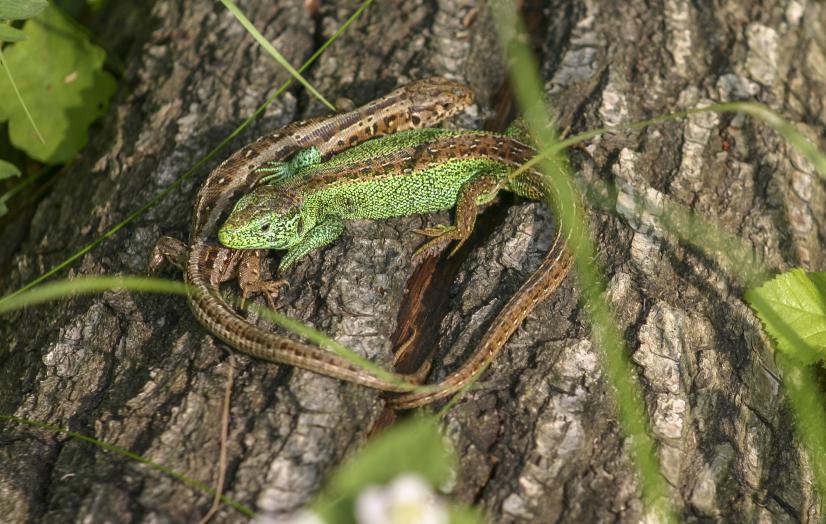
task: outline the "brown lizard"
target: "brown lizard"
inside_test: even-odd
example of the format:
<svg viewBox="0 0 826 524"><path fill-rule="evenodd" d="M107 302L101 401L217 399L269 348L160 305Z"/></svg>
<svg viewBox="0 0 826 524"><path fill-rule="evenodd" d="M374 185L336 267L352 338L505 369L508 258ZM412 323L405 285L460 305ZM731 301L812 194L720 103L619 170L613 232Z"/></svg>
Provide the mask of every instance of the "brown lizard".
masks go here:
<svg viewBox="0 0 826 524"><path fill-rule="evenodd" d="M387 95L350 112L293 123L240 149L209 174L196 199L189 245L169 237L160 238L150 261L150 268L156 267L165 259L170 260L184 271L189 290L189 305L195 316L211 333L243 353L272 362L292 365L373 388L390 391L403 391L409 388L399 383L383 379L335 354L314 345L301 343L265 330L240 316L218 293L219 284L237 275L245 296L254 292L272 292L280 284L260 281L258 274L260 251L243 252L223 247L215 242L216 230L239 196L251 188L261 175L255 170L266 162L283 161L301 149L314 145L325 158L368 139L403 130L430 126L457 113L472 102L472 91L465 85L434 77L405 85ZM400 382L412 382L407 375L393 375Z"/></svg>
<svg viewBox="0 0 826 524"><path fill-rule="evenodd" d="M280 263L280 269L288 268L312 251L334 242L343 233L345 221L356 219L381 219L455 208L455 223L418 231L434 238L418 249L418 254L434 251L452 240L459 241L454 251L471 235L479 206L490 201L503 189L527 198L545 200L558 207L562 204L558 189L534 169L518 169L538 154L534 149L510 136L469 130L420 129L404 131L355 146L325 162L310 149L304 151L296 166L279 166L277 177L255 188L242 198L218 233L222 243L236 248L251 249L270 248L287 250ZM559 227L554 243L540 266L497 316L472 356L442 382L428 385L425 390L406 394L389 401L393 407L408 408L428 403L458 391L490 363L536 304L553 293L568 273L572 260L567 247L568 235Z"/></svg>

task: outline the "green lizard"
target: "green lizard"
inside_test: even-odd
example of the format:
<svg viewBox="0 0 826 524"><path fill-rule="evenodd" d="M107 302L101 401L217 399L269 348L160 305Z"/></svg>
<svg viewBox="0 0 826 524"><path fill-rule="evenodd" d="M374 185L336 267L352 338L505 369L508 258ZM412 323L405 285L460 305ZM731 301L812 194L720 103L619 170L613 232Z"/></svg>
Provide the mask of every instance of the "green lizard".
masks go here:
<svg viewBox="0 0 826 524"><path fill-rule="evenodd" d="M400 391L410 377L396 375L394 382L378 376L321 347L299 342L265 330L241 317L219 293L220 284L237 274L244 295L277 289L277 283L262 282L258 271L260 252L254 250L238 251L217 245L214 241L216 231L238 196L251 188L261 175L256 168L273 161L286 159L311 146L323 156L330 156L371 138L408 129L433 125L465 108L472 102L473 94L467 86L440 77L432 77L407 84L352 111L290 124L241 148L209 174L196 198L189 245L167 236L160 239L150 260L150 267L158 267L166 258L182 268L189 288L189 305L196 318L213 334L241 352L273 362L297 366L325 375L383 390Z"/></svg>
<svg viewBox="0 0 826 524"><path fill-rule="evenodd" d="M422 129L398 133L369 141L348 149L323 163L314 148L305 149L290 162L269 164L263 170L276 172L240 200L218 233L219 239L225 246L238 249L265 248L287 250L279 265L279 270L286 270L307 254L334 241L344 231L344 221L355 219L377 219L431 212L457 207L457 224L419 231L435 238L419 249L419 255L448 240L463 240L471 233L477 207L492 200L502 188L524 197L538 199L544 197L541 180L535 172L529 172L513 181L507 180L511 170L535 154L531 148L513 139L485 132L436 129Z"/></svg>
<svg viewBox="0 0 826 524"><path fill-rule="evenodd" d="M437 129L422 129L402 132L368 141L348 149L323 162L312 147L304 150L291 161L264 165L263 170L269 173L264 182L242 197L217 234L225 246L237 249L256 249L265 248L287 250L279 265L280 272L286 270L312 251L331 243L343 232L345 221L355 219L377 219L431 212L456 207L455 223L417 231L433 238L416 251L418 256L436 249L446 242L456 240L461 244L471 234L479 206L490 201L502 188L529 199L541 199L555 194L537 171L528 170L511 180L510 172L536 154L532 148L508 136L476 131L456 131ZM404 394L391 402L398 407L408 408L427 403L458 390L490 362L536 303L550 295L564 278L571 265L571 258L559 233L556 240L541 266L508 303L496 318L474 353L462 367L426 392Z"/></svg>

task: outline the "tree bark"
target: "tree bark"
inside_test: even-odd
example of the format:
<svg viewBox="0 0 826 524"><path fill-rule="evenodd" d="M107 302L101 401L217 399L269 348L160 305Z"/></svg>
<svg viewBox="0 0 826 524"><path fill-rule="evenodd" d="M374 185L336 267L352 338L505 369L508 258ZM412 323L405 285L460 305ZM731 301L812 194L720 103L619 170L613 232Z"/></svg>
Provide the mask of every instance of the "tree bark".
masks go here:
<svg viewBox="0 0 826 524"><path fill-rule="evenodd" d="M571 155L583 186L612 183L619 188L607 205L589 204L587 213L611 300L643 394L671 498L684 521L820 521L822 510L766 338L744 299L739 272L659 225L635 199L641 195L683 206L746 240L771 268L823 268L826 204L823 181L782 139L765 126L742 116L703 114L642 130L603 136ZM15 290L94 240L174 181L226 135L288 77L219 3L170 0L152 2L149 18L125 2L101 21L100 39L127 57L120 92L87 148L34 209L0 234L14 256L3 256L4 292ZM825 10L815 2L774 0L709 6L681 0L653 3L634 0L622 3L528 2L523 6L558 125L571 133L727 100L750 99L769 105L821 147L826 117ZM231 354L193 319L181 296L152 296L113 291L32 308L0 318L0 412L92 435L211 485L216 474L220 412ZM487 387L470 393L445 416L445 429L462 462L452 496L483 507L491 522L639 522L644 516L640 490L579 297L577 278L571 276L556 294L532 313L482 379ZM436 347L430 381L444 376L467 355L501 306L540 262L555 226L544 205L505 198L486 212L470 245L456 256L412 267L410 257L422 240L410 230L448 220L449 214L350 224L342 239L298 265L279 304L286 314L302 319L376 362L391 363L391 347L417 328L414 356ZM330 472L387 420L380 393L313 374L235 355L227 494L263 513L285 514L305 506ZM477 92L477 104L453 124L476 128L507 117L506 69L489 12L482 3L461 0L377 2L310 69L306 77L323 93L364 103L411 79L437 74L463 80ZM208 509L211 497L158 472L79 440L3 421L0 425L0 515L12 522L192 522ZM207 168L71 266L62 276L145 273L148 254L163 233L186 239L193 199ZM357 2L324 2L314 11L297 2L244 1L238 5L291 64L300 64L354 12ZM244 143L291 121L325 112L294 86L208 166L209 170ZM243 522L241 513L223 507L216 521Z"/></svg>

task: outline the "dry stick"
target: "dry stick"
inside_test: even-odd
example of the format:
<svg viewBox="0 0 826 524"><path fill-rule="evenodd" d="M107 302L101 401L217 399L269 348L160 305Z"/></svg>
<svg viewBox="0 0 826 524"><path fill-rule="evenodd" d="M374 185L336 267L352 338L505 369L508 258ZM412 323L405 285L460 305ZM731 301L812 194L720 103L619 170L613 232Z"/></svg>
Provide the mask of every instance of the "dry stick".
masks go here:
<svg viewBox="0 0 826 524"><path fill-rule="evenodd" d="M227 465L229 424L231 392L232 391L234 364L234 355L230 354L223 405L223 410L221 422L221 427L218 477L216 481L212 507L197 524L206 524L219 511L220 507L223 488L225 480Z"/></svg>

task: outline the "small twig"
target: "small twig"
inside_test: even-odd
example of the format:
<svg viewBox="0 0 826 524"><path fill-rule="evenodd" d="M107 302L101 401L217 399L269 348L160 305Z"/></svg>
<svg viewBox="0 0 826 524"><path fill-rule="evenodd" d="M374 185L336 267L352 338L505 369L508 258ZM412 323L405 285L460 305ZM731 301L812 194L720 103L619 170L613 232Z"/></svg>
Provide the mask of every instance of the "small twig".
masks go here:
<svg viewBox="0 0 826 524"><path fill-rule="evenodd" d="M234 356L230 354L226 383L221 423L221 427L218 477L216 483L212 506L198 524L205 524L220 510L222 493L226 475L228 450L230 405L233 379L234 363Z"/></svg>

